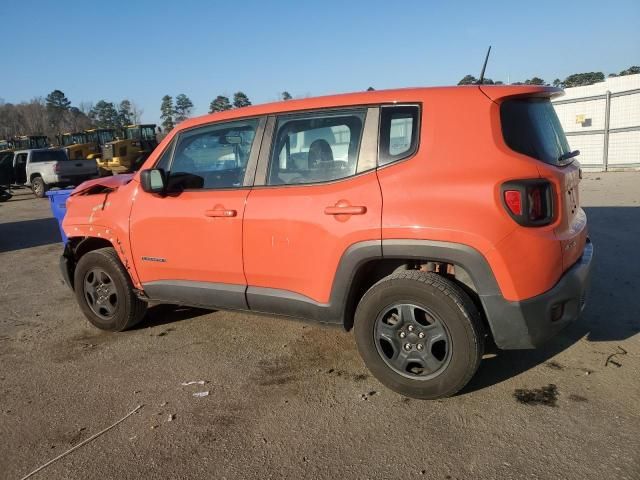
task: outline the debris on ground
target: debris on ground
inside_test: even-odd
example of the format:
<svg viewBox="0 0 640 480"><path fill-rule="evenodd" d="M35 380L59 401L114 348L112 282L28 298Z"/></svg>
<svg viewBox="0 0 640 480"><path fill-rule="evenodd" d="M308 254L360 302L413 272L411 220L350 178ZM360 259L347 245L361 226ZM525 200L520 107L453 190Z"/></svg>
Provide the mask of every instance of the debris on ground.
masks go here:
<svg viewBox="0 0 640 480"><path fill-rule="evenodd" d="M360 398L362 399L360 400L367 400L371 397L377 394L377 391L369 391L371 392L361 394Z"/></svg>
<svg viewBox="0 0 640 480"><path fill-rule="evenodd" d="M611 364L617 367L621 367L623 365L612 358L616 357L614 356L621 355L626 355L628 352L623 348L619 346L617 346L618 352L613 353L608 356L605 362L605 367Z"/></svg>
<svg viewBox="0 0 640 480"><path fill-rule="evenodd" d="M557 400L558 392L556 384L550 384L537 389L515 389L514 396L518 402L528 405L544 405L553 407L557 406Z"/></svg>
<svg viewBox="0 0 640 480"><path fill-rule="evenodd" d="M580 395L575 394L571 394L569 395L569 399L570 401L579 402L586 402L589 400L585 397Z"/></svg>
<svg viewBox="0 0 640 480"><path fill-rule="evenodd" d="M175 331L175 328L171 327L168 328L156 334L156 336L160 337L165 336L170 332ZM155 334L151 334L152 336Z"/></svg>
<svg viewBox="0 0 640 480"><path fill-rule="evenodd" d="M209 396L210 392L208 391L201 391L203 392L199 392L193 393L194 398L195 397L204 397Z"/></svg>
<svg viewBox="0 0 640 480"><path fill-rule="evenodd" d="M93 435L44 464L22 478L21 480L26 480L53 463L71 453L82 446L88 443L107 432L121 423L132 415L140 410L144 405L138 405L137 407L119 420L114 423L101 431Z"/></svg>
<svg viewBox="0 0 640 480"><path fill-rule="evenodd" d="M174 420L175 420L176 416L175 414L169 414L167 421L170 422Z"/></svg>
<svg viewBox="0 0 640 480"><path fill-rule="evenodd" d="M563 370L564 368L564 366L559 363L555 361L550 361L545 363L545 365L549 368L555 370Z"/></svg>
<svg viewBox="0 0 640 480"><path fill-rule="evenodd" d="M181 384L182 386L199 385L204 385L206 382L204 380L200 380L198 381L194 381L182 382Z"/></svg>

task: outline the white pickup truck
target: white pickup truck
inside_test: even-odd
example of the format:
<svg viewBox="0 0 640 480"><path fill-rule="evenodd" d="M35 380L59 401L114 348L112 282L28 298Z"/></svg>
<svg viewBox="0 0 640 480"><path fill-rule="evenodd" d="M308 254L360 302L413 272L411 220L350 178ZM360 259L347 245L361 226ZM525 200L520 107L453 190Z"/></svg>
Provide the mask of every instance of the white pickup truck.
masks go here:
<svg viewBox="0 0 640 480"><path fill-rule="evenodd" d="M12 184L30 186L36 196L42 198L50 187L61 187L76 186L89 179L98 178L98 168L95 160L70 160L63 149L31 149L29 150L20 150L13 152L12 173Z"/></svg>

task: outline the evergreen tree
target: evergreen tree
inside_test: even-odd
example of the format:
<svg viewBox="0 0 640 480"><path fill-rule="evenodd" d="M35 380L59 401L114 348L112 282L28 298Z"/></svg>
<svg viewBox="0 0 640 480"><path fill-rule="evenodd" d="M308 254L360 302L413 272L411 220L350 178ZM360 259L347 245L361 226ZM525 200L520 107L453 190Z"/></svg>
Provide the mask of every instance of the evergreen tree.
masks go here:
<svg viewBox="0 0 640 480"><path fill-rule="evenodd" d="M367 89L367 91L375 91L375 89L371 86L370 85Z"/></svg>
<svg viewBox="0 0 640 480"><path fill-rule="evenodd" d="M118 113L118 121L119 125L123 127L135 123L134 118L132 110L132 105L130 101L125 99L120 102Z"/></svg>
<svg viewBox="0 0 640 480"><path fill-rule="evenodd" d="M234 98L233 103L234 107L239 108L240 108L252 105L247 95L240 91L234 94Z"/></svg>
<svg viewBox="0 0 640 480"><path fill-rule="evenodd" d="M118 112L112 102L107 102L104 100L99 100L91 110L89 114L90 118L98 128L118 128L120 125L120 120Z"/></svg>
<svg viewBox="0 0 640 480"><path fill-rule="evenodd" d="M525 80L524 84L527 85L539 85L541 86L546 85L545 81L541 78L537 77L534 76L533 78Z"/></svg>
<svg viewBox="0 0 640 480"><path fill-rule="evenodd" d="M603 72L587 72L585 73L581 73L569 75L562 83L563 88L568 88L572 87L581 86L591 85L595 83L604 81L605 78Z"/></svg>
<svg viewBox="0 0 640 480"><path fill-rule="evenodd" d="M49 126L59 131L65 114L69 110L71 103L62 91L56 89L49 94L46 98L46 107Z"/></svg>
<svg viewBox="0 0 640 480"><path fill-rule="evenodd" d="M174 121L173 117L174 115L173 98L169 95L165 95L162 99L160 110L161 110L161 115L160 117L162 121L161 124L165 132L171 131L174 127Z"/></svg>
<svg viewBox="0 0 640 480"><path fill-rule="evenodd" d="M619 76L624 76L628 75L639 74L640 72L640 66L632 66L625 70L624 70L619 73Z"/></svg>
<svg viewBox="0 0 640 480"><path fill-rule="evenodd" d="M232 106L228 97L219 95L210 103L209 113L221 112L222 111L231 110Z"/></svg>
<svg viewBox="0 0 640 480"><path fill-rule="evenodd" d="M478 82L477 78L471 75L465 75L458 83L458 85L468 85L475 84Z"/></svg>
<svg viewBox="0 0 640 480"><path fill-rule="evenodd" d="M176 98L175 111L174 109L175 117L175 122L179 123L185 120L190 117L193 108L193 104L191 100L184 94L179 94Z"/></svg>
<svg viewBox="0 0 640 480"><path fill-rule="evenodd" d="M284 91L281 93L281 97L283 101L291 100L293 98L289 92L288 91Z"/></svg>
<svg viewBox="0 0 640 480"><path fill-rule="evenodd" d="M63 92L59 90L53 90L46 98L46 105L47 109L51 109L68 110L71 104L72 103L68 100Z"/></svg>

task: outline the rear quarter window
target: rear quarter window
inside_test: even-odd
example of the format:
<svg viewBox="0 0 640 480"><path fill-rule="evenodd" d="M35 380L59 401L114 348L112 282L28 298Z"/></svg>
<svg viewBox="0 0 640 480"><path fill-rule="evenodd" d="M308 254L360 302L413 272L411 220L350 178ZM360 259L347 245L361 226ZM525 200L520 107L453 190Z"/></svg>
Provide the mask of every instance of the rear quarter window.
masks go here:
<svg viewBox="0 0 640 480"><path fill-rule="evenodd" d="M63 150L48 150L44 151L38 151L32 152L31 159L31 163L45 162L52 161L67 161L68 157Z"/></svg>
<svg viewBox="0 0 640 480"><path fill-rule="evenodd" d="M500 106L500 113L503 138L508 147L517 152L553 165L560 165L569 163L573 160L561 160L562 156L570 153L569 144L554 108L549 99L533 98L505 100Z"/></svg>
<svg viewBox="0 0 640 480"><path fill-rule="evenodd" d="M406 106L384 106L381 108L380 125L380 140L378 164L381 166L407 158L414 154L417 149L418 144L419 122L419 114L420 110L417 105L408 105Z"/></svg>

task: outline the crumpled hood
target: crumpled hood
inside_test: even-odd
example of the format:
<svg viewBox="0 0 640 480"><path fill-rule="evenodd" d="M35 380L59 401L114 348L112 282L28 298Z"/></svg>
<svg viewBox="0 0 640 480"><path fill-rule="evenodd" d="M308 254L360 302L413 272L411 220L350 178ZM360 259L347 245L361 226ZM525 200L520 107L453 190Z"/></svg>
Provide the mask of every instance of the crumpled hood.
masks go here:
<svg viewBox="0 0 640 480"><path fill-rule="evenodd" d="M85 194L98 193L104 192L106 190L112 191L118 189L118 187L128 184L132 179L135 174L121 174L89 180L84 182L75 188L70 195L73 196Z"/></svg>

